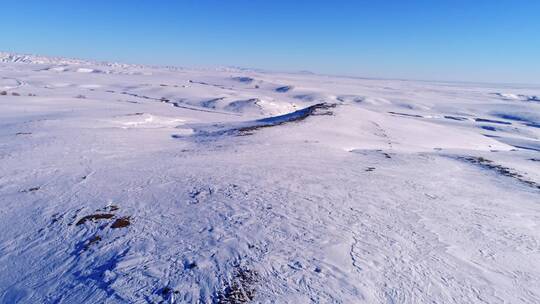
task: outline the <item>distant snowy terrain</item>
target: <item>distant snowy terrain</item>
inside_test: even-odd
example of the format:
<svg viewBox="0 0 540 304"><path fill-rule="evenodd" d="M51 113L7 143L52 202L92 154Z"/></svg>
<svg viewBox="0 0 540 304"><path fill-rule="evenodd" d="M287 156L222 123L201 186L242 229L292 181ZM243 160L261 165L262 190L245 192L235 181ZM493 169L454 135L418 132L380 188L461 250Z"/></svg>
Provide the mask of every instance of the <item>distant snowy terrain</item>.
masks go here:
<svg viewBox="0 0 540 304"><path fill-rule="evenodd" d="M485 303L540 303L540 87L364 79L297 73L277 73L229 68L212 70L166 68L0 53L0 303Z"/></svg>

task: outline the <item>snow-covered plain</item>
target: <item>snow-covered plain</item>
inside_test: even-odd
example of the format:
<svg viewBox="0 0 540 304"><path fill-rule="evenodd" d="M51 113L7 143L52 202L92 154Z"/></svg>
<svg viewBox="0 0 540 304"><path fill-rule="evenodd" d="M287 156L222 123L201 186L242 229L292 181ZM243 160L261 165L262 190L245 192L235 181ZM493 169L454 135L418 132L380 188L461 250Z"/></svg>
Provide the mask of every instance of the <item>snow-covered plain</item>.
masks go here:
<svg viewBox="0 0 540 304"><path fill-rule="evenodd" d="M0 303L324 303L540 303L540 87L364 79L225 68L212 70L150 67L0 53L0 299Z"/></svg>

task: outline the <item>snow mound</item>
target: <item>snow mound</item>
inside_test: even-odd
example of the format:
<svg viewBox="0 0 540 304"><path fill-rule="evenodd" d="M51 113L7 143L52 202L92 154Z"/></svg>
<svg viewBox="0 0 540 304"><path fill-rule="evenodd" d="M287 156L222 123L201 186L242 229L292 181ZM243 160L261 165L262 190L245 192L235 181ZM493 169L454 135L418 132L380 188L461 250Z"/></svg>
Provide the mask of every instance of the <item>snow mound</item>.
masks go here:
<svg viewBox="0 0 540 304"><path fill-rule="evenodd" d="M68 68L64 66L60 66L58 67L52 67L45 70L47 70L57 72L64 72L68 70Z"/></svg>
<svg viewBox="0 0 540 304"><path fill-rule="evenodd" d="M355 95L341 95L336 97L336 100L345 103L361 103L365 101L367 97Z"/></svg>
<svg viewBox="0 0 540 304"><path fill-rule="evenodd" d="M194 135L204 136L227 135L248 135L255 130L277 126L288 123L301 121L313 115L332 115L331 109L335 107L335 104L330 104L320 103L322 104L317 104L289 113L277 116L269 117L251 121L223 124L201 125L192 125L194 131Z"/></svg>
<svg viewBox="0 0 540 304"><path fill-rule="evenodd" d="M281 93L285 93L290 91L294 89L294 86L293 86L287 85L289 86L281 86L276 88L275 91Z"/></svg>
<svg viewBox="0 0 540 304"><path fill-rule="evenodd" d="M368 97L364 99L364 103L372 105L387 105L392 103L391 101L385 98L375 97Z"/></svg>
<svg viewBox="0 0 540 304"><path fill-rule="evenodd" d="M293 96L293 98L306 102L324 102L329 100L333 98L327 94L316 92L312 92L314 93L304 93L298 94Z"/></svg>
<svg viewBox="0 0 540 304"><path fill-rule="evenodd" d="M262 103L261 99L257 98L249 98L251 99L233 101L223 108L228 111L244 113L248 112L252 113L257 112L261 113L263 110L261 103Z"/></svg>
<svg viewBox="0 0 540 304"><path fill-rule="evenodd" d="M94 73L95 71L94 69L86 68L80 68L76 69L76 72L81 73Z"/></svg>
<svg viewBox="0 0 540 304"><path fill-rule="evenodd" d="M250 77L243 76L239 76L237 77L233 77L232 79L238 82L242 83L249 84L255 81L254 80L254 79Z"/></svg>
<svg viewBox="0 0 540 304"><path fill-rule="evenodd" d="M17 79L15 78L2 77L1 79L0 77L0 89L4 90L8 90L20 87L23 83Z"/></svg>
<svg viewBox="0 0 540 304"><path fill-rule="evenodd" d="M511 93L491 93L494 95L498 97L503 100L527 101L536 102L540 102L540 96L536 95L513 94Z"/></svg>
<svg viewBox="0 0 540 304"><path fill-rule="evenodd" d="M183 118L179 118L163 116L154 115L146 113L133 113L117 118L114 122L120 125L120 127L124 129L139 128L175 128L185 123L187 121Z"/></svg>

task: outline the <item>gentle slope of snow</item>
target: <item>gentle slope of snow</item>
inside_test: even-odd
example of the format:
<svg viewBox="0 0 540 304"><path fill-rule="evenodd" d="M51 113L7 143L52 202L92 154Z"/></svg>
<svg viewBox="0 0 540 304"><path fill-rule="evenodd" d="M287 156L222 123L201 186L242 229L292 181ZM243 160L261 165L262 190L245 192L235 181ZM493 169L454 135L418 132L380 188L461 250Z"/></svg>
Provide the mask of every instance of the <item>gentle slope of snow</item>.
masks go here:
<svg viewBox="0 0 540 304"><path fill-rule="evenodd" d="M0 108L0 299L1 303L271 303L540 303L540 103L532 97L540 94L539 88L363 79L229 69L197 70L149 67L0 53Z"/></svg>

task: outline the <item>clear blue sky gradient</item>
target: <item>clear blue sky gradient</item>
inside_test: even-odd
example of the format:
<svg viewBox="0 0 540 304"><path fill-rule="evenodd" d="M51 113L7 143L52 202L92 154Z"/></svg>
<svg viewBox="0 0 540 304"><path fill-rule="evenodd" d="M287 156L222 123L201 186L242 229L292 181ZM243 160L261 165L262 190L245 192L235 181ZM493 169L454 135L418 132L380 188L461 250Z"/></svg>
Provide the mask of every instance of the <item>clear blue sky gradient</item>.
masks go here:
<svg viewBox="0 0 540 304"><path fill-rule="evenodd" d="M146 1L102 0L42 1L2 1L0 50L28 53L150 64L190 66L229 65L290 71L307 70L321 73L389 78L499 82L540 83L540 0L504 0L445 0L329 1L240 0Z"/></svg>

